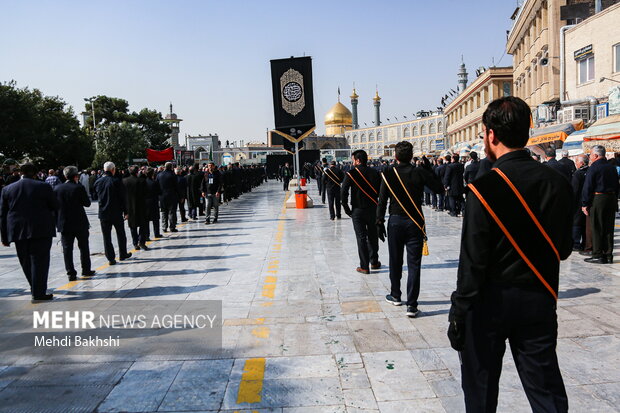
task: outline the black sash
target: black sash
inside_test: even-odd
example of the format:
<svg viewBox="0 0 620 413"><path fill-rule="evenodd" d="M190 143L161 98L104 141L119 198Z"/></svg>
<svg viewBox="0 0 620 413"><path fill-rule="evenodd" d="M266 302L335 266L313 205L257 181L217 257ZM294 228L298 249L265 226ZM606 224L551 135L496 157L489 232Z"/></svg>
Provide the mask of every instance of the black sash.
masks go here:
<svg viewBox="0 0 620 413"><path fill-rule="evenodd" d="M531 270L557 301L558 282L551 286L548 280L558 280L560 258L557 249L523 197L515 186L501 170L494 168L491 173L486 174L468 185L468 187L480 201L515 249Z"/></svg>

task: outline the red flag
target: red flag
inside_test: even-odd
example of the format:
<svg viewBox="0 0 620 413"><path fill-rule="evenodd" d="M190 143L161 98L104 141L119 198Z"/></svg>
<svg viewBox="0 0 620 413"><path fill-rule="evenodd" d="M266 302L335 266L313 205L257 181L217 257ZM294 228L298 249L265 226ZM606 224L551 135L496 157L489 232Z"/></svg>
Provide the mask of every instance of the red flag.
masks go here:
<svg viewBox="0 0 620 413"><path fill-rule="evenodd" d="M174 152L172 147L168 148L160 151L146 148L148 162L159 162L172 161L174 158Z"/></svg>

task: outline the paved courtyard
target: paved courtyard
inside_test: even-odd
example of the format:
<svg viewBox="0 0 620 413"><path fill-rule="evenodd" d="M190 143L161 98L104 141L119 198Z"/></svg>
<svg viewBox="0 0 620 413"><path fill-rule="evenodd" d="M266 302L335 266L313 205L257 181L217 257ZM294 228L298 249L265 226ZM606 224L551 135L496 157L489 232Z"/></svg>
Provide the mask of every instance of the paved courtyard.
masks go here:
<svg viewBox="0 0 620 413"><path fill-rule="evenodd" d="M387 244L380 244L381 270L367 275L356 274L357 250L350 218L330 222L324 205L305 210L284 210L284 194L279 183L271 182L221 208L220 223L209 226L193 221L179 227L179 232L150 243L151 251L137 251L131 259L110 268L105 261L95 205L89 209L93 266L98 274L91 279L67 283L59 241L54 239L50 286L57 300L94 297L106 299L223 300L223 350L216 355L188 358L115 357L99 354L42 360L24 353L10 359L0 359L0 411L98 412L199 411L304 413L403 412L463 412L458 354L450 348L446 333L450 294L455 285L461 221L427 209L430 255L423 259L420 317L411 320L405 316L405 307L394 307L383 300L389 286ZM605 266L586 265L578 254L563 262L560 286L558 353L572 412L620 412L620 264ZM31 306L27 286L12 248L0 249L0 300ZM529 407L508 351L500 384L499 412L529 412ZM0 314L0 324L11 323L11 314ZM311 181L311 196L318 201L315 183Z"/></svg>

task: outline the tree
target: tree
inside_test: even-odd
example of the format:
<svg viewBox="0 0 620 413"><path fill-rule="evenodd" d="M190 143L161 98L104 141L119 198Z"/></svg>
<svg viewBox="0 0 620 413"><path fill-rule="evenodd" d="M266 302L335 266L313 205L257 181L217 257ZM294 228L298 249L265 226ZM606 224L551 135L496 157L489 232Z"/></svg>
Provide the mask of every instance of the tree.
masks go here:
<svg viewBox="0 0 620 413"><path fill-rule="evenodd" d="M44 168L55 168L61 165L75 165L81 168L90 164L94 154L91 140L80 128L79 122L72 110L63 100L58 97L45 96L37 89L17 88L14 81L0 84L0 153L5 157L20 160L29 159Z"/></svg>
<svg viewBox="0 0 620 413"><path fill-rule="evenodd" d="M143 131L136 125L129 122L123 122L119 124L112 124L99 130L97 142L98 148L95 156L94 165L101 166L104 162L110 161L114 162L117 167L126 167L135 158L144 158L145 154L146 142Z"/></svg>
<svg viewBox="0 0 620 413"><path fill-rule="evenodd" d="M172 132L170 127L167 123L163 122L162 113L145 108L138 113L133 112L132 116L143 132L149 148L159 150L167 148L170 146L169 141L171 132Z"/></svg>

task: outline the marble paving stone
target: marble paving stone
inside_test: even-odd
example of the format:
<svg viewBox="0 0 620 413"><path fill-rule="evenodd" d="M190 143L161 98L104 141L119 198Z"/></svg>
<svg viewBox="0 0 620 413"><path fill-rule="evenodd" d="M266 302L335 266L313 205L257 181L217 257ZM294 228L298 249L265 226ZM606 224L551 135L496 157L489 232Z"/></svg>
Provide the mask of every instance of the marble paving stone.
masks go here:
<svg viewBox="0 0 620 413"><path fill-rule="evenodd" d="M356 344L357 350L362 353L377 351L396 350L403 350L404 346L397 334L392 328L387 320L382 319L377 320L349 321L348 324Z"/></svg>
<svg viewBox="0 0 620 413"><path fill-rule="evenodd" d="M17 387L9 386L0 392L0 411L13 412L30 412L43 411L53 413L80 412L94 412L100 402L112 389L112 385L87 385L83 386L69 385L60 385L58 386L33 386L28 388L28 398L22 387Z"/></svg>
<svg viewBox="0 0 620 413"><path fill-rule="evenodd" d="M377 404L372 389L368 388L357 388L355 389L349 389L343 390L345 400L345 404L348 408L367 409L377 409Z"/></svg>
<svg viewBox="0 0 620 413"><path fill-rule="evenodd" d="M382 402L378 402L379 408L381 413L400 413L404 412L437 413L446 413L446 411L443 407L440 400L436 398L423 398L419 399Z"/></svg>

